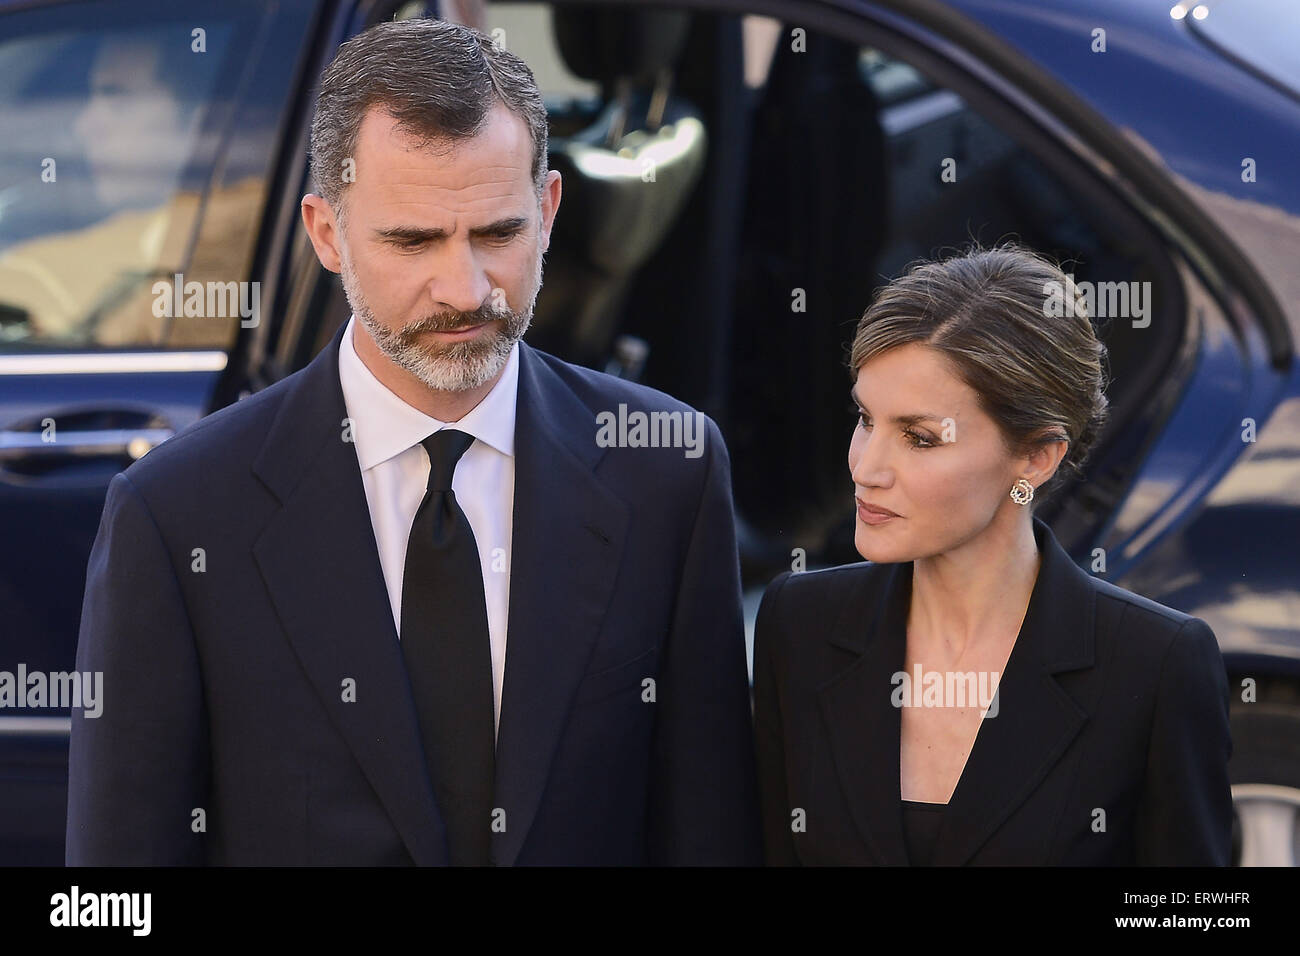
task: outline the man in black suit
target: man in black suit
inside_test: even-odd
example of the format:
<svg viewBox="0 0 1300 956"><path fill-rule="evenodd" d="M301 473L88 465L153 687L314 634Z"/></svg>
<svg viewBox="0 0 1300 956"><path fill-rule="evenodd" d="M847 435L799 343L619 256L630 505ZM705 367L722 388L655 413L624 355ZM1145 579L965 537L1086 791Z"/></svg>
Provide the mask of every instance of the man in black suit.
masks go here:
<svg viewBox="0 0 1300 956"><path fill-rule="evenodd" d="M662 393L564 363L523 344L560 195L560 174L546 169L546 115L528 67L481 34L447 22L387 22L346 43L323 78L311 138L317 195L303 197L303 220L323 266L341 274L354 316L307 368L182 432L113 479L89 567L77 668L105 673L102 716L73 718L66 859L71 864L758 864L761 850L728 456L714 422Z"/></svg>

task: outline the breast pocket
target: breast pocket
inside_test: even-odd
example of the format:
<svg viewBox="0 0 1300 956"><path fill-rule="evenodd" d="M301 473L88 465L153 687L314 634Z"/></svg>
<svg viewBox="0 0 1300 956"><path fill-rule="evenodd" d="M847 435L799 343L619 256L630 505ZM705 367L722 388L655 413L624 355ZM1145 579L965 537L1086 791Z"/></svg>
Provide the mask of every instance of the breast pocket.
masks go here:
<svg viewBox="0 0 1300 956"><path fill-rule="evenodd" d="M652 647L646 651L629 660L587 675L578 686L573 700L574 704L594 703L621 694L640 697L642 680L655 676L657 648Z"/></svg>

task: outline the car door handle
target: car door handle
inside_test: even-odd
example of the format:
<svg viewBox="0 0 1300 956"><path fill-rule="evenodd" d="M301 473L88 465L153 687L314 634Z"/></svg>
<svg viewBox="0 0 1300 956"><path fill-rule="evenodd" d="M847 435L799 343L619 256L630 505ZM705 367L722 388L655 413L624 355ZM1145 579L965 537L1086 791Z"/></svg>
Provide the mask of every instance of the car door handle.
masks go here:
<svg viewBox="0 0 1300 956"><path fill-rule="evenodd" d="M29 431L0 431L0 467L23 461L30 462L47 461L52 458L105 458L138 459L174 434L171 428L127 428L119 429L57 431L53 435L53 440L47 440L45 433Z"/></svg>

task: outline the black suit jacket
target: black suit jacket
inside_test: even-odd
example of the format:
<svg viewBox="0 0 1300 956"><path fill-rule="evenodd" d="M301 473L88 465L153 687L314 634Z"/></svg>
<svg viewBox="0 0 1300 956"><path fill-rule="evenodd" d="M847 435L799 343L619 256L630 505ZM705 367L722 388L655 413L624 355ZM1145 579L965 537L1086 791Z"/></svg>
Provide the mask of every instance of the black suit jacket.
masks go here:
<svg viewBox="0 0 1300 956"><path fill-rule="evenodd" d="M113 480L90 561L77 661L79 670L104 671L103 714L73 717L66 854L69 864L441 864L447 861L445 831L422 755L417 718L387 597L354 446L342 440L345 407L338 374L339 333L306 369L207 418L160 446ZM597 412L645 409L691 412L664 394L568 364L521 344L507 653L496 759L496 805L506 812L491 852L497 864L755 864L761 848L728 454L711 419L702 456L689 459L682 448L602 448L597 443ZM644 679L654 678L654 702L645 701Z"/></svg>
<svg viewBox="0 0 1300 956"><path fill-rule="evenodd" d="M1180 864L1225 865L1229 862L1232 812L1227 765L1231 750L1226 672L1215 637L1206 623L1097 579L1075 565L1040 518L1032 519L1042 562L1021 631L999 683L997 716L985 719L942 821L934 865L1107 865ZM761 605L755 632L755 727L766 856L769 864L907 864L900 809L900 710L892 704L893 675L903 669L913 564L863 563L812 572L783 574L770 584ZM792 832L792 813L805 810L806 832Z"/></svg>

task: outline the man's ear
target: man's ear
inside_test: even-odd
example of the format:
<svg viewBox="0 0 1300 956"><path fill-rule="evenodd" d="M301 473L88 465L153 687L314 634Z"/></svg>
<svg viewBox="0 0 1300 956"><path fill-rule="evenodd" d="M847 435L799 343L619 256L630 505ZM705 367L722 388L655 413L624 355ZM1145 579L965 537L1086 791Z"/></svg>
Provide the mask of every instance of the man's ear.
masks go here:
<svg viewBox="0 0 1300 956"><path fill-rule="evenodd" d="M340 233L334 213L328 202L320 196L309 193L301 199L301 212L305 228L319 260L324 268L335 273L341 273Z"/></svg>
<svg viewBox="0 0 1300 956"><path fill-rule="evenodd" d="M556 170L550 170L547 177L541 196L541 215L540 240L543 251L548 250L554 218L559 207L562 189L561 174Z"/></svg>

